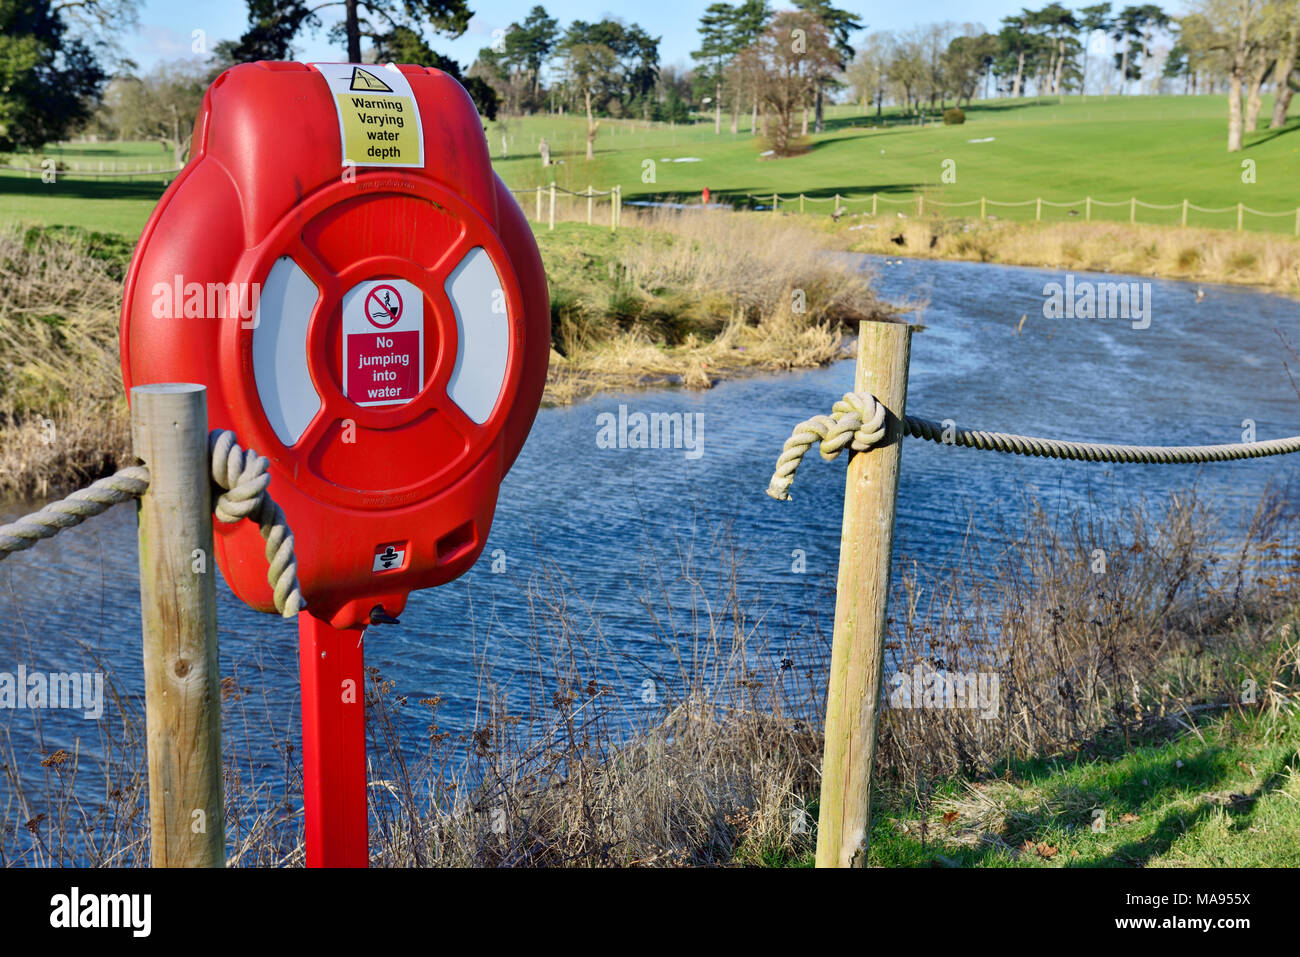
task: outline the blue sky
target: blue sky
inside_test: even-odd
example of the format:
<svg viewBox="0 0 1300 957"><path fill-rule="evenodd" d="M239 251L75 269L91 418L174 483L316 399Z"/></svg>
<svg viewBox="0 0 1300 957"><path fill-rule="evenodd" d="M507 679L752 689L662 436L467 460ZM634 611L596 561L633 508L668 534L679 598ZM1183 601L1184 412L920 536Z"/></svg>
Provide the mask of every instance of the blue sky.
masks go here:
<svg viewBox="0 0 1300 957"><path fill-rule="evenodd" d="M161 61L191 56L192 33L197 29L204 30L209 43L238 37L247 25L246 7L242 0L147 0L141 10L140 29L123 40L127 53L146 70ZM664 64L690 66L689 52L696 46L698 18L711 0L671 0L667 2L612 3L607 0L555 0L543 3L550 15L559 19L562 26L575 19L597 20L608 14L639 23L653 35L661 36L661 57ZM869 3L841 0L839 6L856 12L869 30L903 30L917 24L946 21L980 23L991 28L1002 18L1025 6L1037 7L1047 0L913 0L905 4ZM434 48L468 65L479 49L492 43L493 31L523 18L537 0L469 0L474 16L467 33L457 40L433 37ZM342 6L322 11L324 24L314 37L307 30L297 39L298 60L343 60L343 51L327 42L328 26L341 18ZM1068 6L1082 6L1093 0L1066 1ZM774 7L786 5L776 0ZM1128 0L1117 0L1118 7Z"/></svg>

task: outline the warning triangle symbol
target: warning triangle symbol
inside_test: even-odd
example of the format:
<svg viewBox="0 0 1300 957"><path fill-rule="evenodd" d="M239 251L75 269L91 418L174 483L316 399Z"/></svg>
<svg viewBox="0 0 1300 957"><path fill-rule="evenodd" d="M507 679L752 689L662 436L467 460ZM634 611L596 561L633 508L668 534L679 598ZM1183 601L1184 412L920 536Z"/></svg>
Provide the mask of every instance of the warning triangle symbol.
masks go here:
<svg viewBox="0 0 1300 957"><path fill-rule="evenodd" d="M392 92L392 88L371 73L359 67L354 67L349 88L352 91L377 92Z"/></svg>

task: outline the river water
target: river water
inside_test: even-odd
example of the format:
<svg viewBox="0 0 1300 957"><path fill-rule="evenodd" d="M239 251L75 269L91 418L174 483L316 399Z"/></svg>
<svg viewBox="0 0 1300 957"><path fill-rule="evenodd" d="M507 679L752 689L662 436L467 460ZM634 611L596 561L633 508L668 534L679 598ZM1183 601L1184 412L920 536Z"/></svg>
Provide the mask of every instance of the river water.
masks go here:
<svg viewBox="0 0 1300 957"><path fill-rule="evenodd" d="M482 720L482 689L489 683L522 709L559 643L586 647L592 675L636 702L650 680L669 690L682 670L699 670L689 637L708 632L710 610L719 636L735 631L738 616L724 595L733 582L747 629L764 636L763 657L811 662L813 681L825 653L837 558L844 464L810 457L797 475L792 502L776 503L763 492L790 426L829 405L853 384L853 363L845 360L819 370L725 381L709 391L660 390L599 397L572 407L543 410L503 490L485 556L464 579L412 596L400 625L371 628L366 637L367 661L413 700L440 695L442 729L464 732ZM1077 274L1077 281L1149 281L1150 322L1044 317L1044 284L1066 279L1052 270L862 257L886 300L924 300L923 329L913 339L908 410L923 417L992 430L1138 444L1239 442L1248 419L1260 440L1300 432L1300 401L1289 379L1279 332L1300 342L1300 304L1239 287L1206 286L1202 302L1188 284ZM1267 484L1286 484L1295 462L1285 457L1205 466L1112 466L1010 457L909 441L904 448L895 558L936 573L955 559L967 534L986 535L1017 518L1026 491L1057 515L1087 501L1106 509L1196 484L1228 512L1251 506ZM142 687L134 510L120 507L0 564L0 672L91 671L98 660L138 711ZM247 737L296 735L298 694L295 627L244 608L219 584L222 669L257 700L257 709L226 716ZM23 772L40 774L39 751L78 746L88 758L111 748L121 706L111 702L101 723L65 712L0 711L0 734ZM702 450L598 448L599 416L627 411L700 414ZM1 520L32 507L14 504L0 509ZM422 728L412 727L408 744L416 748Z"/></svg>

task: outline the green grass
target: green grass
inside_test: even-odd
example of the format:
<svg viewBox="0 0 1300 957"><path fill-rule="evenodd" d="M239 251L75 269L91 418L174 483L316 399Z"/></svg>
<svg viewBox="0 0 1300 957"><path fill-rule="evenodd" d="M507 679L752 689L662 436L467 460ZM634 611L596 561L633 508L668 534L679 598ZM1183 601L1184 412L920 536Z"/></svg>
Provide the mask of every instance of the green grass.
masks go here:
<svg viewBox="0 0 1300 957"><path fill-rule="evenodd" d="M877 119L851 106L831 107L826 134L811 138L812 149L804 155L780 160L760 160L761 143L747 133L748 117L742 117L742 133L732 137L725 115L722 136L714 134L712 122L686 127L649 126L632 121L602 121L595 158L589 165L583 155L585 121L580 117L534 117L511 122L512 156L503 160L497 125L489 125L489 143L498 169L512 187L530 187L554 177L559 185L572 189L623 183L625 200L695 195L706 185L716 197L735 201L752 194L765 204L769 195L854 198L851 211L869 210L872 192L889 199L911 198L912 205L878 206L911 212L918 189L933 201L966 202L982 197L1009 202L1035 199L1066 202L1089 196L1112 202L1135 197L1152 204L1192 203L1214 209L1242 203L1262 211L1295 210L1300 203L1300 116L1281 131L1262 130L1247 137L1244 152L1227 154L1224 97L1094 97L1087 99L975 103L967 112L967 123L955 127L896 125L899 119L887 110L885 129L868 129ZM1247 228L1293 232L1294 214L1268 219L1247 214ZM1206 214L1192 212L1188 225L1236 227L1236 213ZM562 165L545 172L538 162L535 142L544 134ZM1182 212L1138 209L1139 223L1176 224ZM1093 218L1128 221L1128 207L1093 208ZM1034 218L1032 206L988 209L1002 218ZM1255 160L1256 183L1242 183L1242 160ZM944 159L956 163L956 183L941 183ZM642 183L643 161L654 160L654 183ZM1044 207L1044 220L1069 219L1066 210ZM664 158L699 157L697 163L666 163ZM1262 114L1267 119L1272 105L1266 101ZM831 208L808 204L808 212ZM968 143L991 136L994 142Z"/></svg>
<svg viewBox="0 0 1300 957"><path fill-rule="evenodd" d="M807 212L829 211L835 193L851 201L852 212L870 210L870 195L909 200L909 205L880 205L880 211L913 211L918 189L932 202L966 202L979 199L1073 201L1089 195L1099 200L1126 201L1131 195L1151 204L1178 204L1185 198L1202 207L1231 207L1240 202L1258 210L1283 212L1300 206L1300 116L1282 130L1249 134L1240 154L1226 153L1226 102L1222 96L1077 98L976 102L963 126L911 126L887 109L884 128L868 129L879 121L854 106L831 106L825 135L811 137L807 154L780 160L760 159L761 143L748 132L748 115L741 116L741 132L733 137L725 114L722 135L715 135L711 119L679 126L624 119L602 119L593 162L584 159L585 120L577 115L513 118L508 121L509 154L503 158L499 123L488 123L488 142L496 168L511 187L528 188L551 181L573 190L622 184L625 201L696 195L707 185L716 198L747 203L747 196L769 197L773 191L825 201L806 205ZM1 219L79 226L137 236L162 189L162 183L103 181L68 176L50 186L17 173L0 174ZM71 144L44 152L68 162L119 164L166 161L168 155L154 143ZM1267 218L1246 214L1247 229L1293 233L1294 214ZM1213 214L1192 212L1189 225L1236 228L1236 211ZM1138 209L1140 223L1177 224L1182 211ZM1033 219L1035 206L988 208L1002 219ZM1093 207L1093 218L1128 221L1128 207ZM558 165L541 168L536 142L546 136ZM944 159L955 161L956 183L941 183ZM1254 160L1256 183L1242 183L1242 160ZM1070 219L1067 210L1044 207L1043 220ZM643 182L647 160L654 161L653 182ZM1269 117L1272 103L1266 98L1261 116ZM663 162L689 156L700 162ZM978 206L953 211L977 215Z"/></svg>

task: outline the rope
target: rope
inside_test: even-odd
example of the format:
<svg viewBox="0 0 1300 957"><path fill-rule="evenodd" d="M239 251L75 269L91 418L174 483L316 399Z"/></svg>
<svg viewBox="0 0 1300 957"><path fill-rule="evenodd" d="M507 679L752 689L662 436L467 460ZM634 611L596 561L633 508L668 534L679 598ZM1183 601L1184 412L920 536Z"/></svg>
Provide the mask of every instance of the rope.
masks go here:
<svg viewBox="0 0 1300 957"><path fill-rule="evenodd" d="M268 582L273 590L275 606L284 618L294 618L306 604L299 588L292 536L282 511L266 491L270 478L267 459L238 446L234 432L227 430L213 430L209 435L212 479L226 491L218 497L213 509L216 519L225 523L235 523L246 517L256 522L266 543L265 553L268 563Z"/></svg>
<svg viewBox="0 0 1300 957"><path fill-rule="evenodd" d="M293 618L305 605L297 578L292 536L281 510L265 491L270 480L266 459L236 445L233 431L215 430L209 435L212 477L224 491L213 506L216 519L229 524L248 517L257 522L266 544L266 555L269 565L268 582L272 585L276 610L285 618ZM150 485L150 473L147 466L129 466L9 524L0 527L0 561L15 552L22 551L113 506L142 496Z"/></svg>
<svg viewBox="0 0 1300 957"><path fill-rule="evenodd" d="M937 443L1005 453L1084 461L1153 464L1182 464L1264 457L1300 451L1300 435L1259 442L1196 446L1144 446L1078 442L997 432L953 428L946 439L944 424L908 415L903 420L903 434ZM851 432L853 451L865 451L884 438L884 407L869 393L847 393L833 408L831 416L820 415L798 425L784 445L766 494L777 500L789 500L788 491L800 462L812 445L820 443L822 458L832 460L841 452Z"/></svg>
<svg viewBox="0 0 1300 957"><path fill-rule="evenodd" d="M766 493L776 500L789 500L788 491L802 458L814 444L819 444L821 457L830 462L849 444L854 451L867 451L884 437L885 408L871 394L849 392L833 405L832 415L818 415L796 426L790 438L786 441Z"/></svg>
<svg viewBox="0 0 1300 957"><path fill-rule="evenodd" d="M26 550L41 540L50 538L62 530L81 524L89 517L100 514L113 505L125 502L140 496L148 488L149 472L145 466L131 466L96 481L86 488L75 491L64 499L50 503L35 513L19 518L14 522L0 527L0 561L15 552Z"/></svg>

